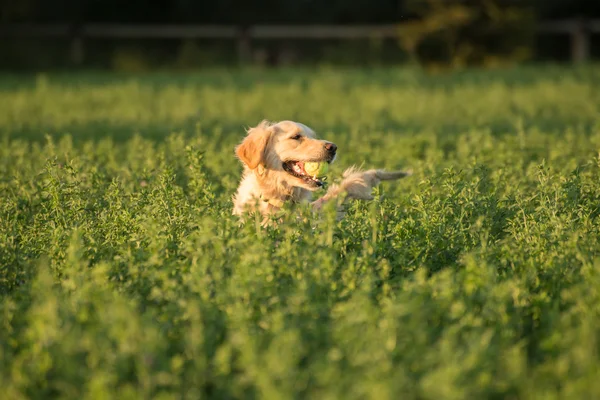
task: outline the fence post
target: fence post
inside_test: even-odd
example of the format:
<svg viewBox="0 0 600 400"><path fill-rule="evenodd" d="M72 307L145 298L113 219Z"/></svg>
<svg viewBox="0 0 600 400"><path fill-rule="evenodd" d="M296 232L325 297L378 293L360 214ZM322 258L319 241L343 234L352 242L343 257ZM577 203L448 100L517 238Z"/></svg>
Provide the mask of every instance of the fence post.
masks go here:
<svg viewBox="0 0 600 400"><path fill-rule="evenodd" d="M237 55L239 65L244 65L249 63L251 59L251 39L250 30L248 26L242 26L238 29L238 33L236 41L237 47Z"/></svg>
<svg viewBox="0 0 600 400"><path fill-rule="evenodd" d="M571 38L572 60L575 63L580 63L588 61L590 54L590 36L587 28L587 24L585 18L578 18L572 31L571 32Z"/></svg>
<svg viewBox="0 0 600 400"><path fill-rule="evenodd" d="M85 53L84 52L84 47L83 30L81 24L75 24L71 26L70 38L70 42L69 59L72 66L78 67L82 65L84 60Z"/></svg>

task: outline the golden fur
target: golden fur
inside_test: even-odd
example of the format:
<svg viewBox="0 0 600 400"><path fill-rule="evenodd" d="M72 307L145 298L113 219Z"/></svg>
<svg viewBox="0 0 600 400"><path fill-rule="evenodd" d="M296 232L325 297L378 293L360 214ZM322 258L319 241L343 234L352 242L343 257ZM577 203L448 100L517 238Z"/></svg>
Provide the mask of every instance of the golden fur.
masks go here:
<svg viewBox="0 0 600 400"><path fill-rule="evenodd" d="M272 123L263 120L259 125L248 130L247 136L236 148L236 154L244 166L244 172L236 194L233 199L234 206L233 213L240 216L247 211L257 210L266 217L270 213L279 209L287 201L296 202L311 201L312 193L320 187L311 181L294 176L284 169L284 164L293 161L303 162L312 161L334 162L337 148L332 142L317 139L314 131L305 125L291 121ZM367 200L372 199L371 190L382 181L403 178L411 173L402 171L388 172L381 170L360 171L354 167L344 171L342 182L331 185L325 195L312 203L315 209L320 209L324 203L337 198Z"/></svg>

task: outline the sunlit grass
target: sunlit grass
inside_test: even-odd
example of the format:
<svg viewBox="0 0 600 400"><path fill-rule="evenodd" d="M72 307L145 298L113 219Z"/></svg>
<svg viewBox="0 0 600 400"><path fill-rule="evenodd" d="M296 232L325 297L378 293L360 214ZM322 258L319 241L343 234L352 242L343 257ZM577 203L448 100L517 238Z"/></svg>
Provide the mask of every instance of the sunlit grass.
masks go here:
<svg viewBox="0 0 600 400"><path fill-rule="evenodd" d="M431 78L415 71L279 71L213 72L181 76L162 75L130 76L87 74L0 78L0 379L0 385L6 398L346 398L505 398L552 397L594 398L600 394L598 350L600 333L599 219L600 211L600 70L593 66L577 69L545 68L490 72L475 71ZM296 207L282 224L260 230L251 218L244 226L231 215L231 198L242 170L232 151L247 127L264 119L294 119L307 124L340 147L340 158L330 171L334 182L350 164L391 168L414 168L414 177L375 189L375 202L351 204L345 219L336 223L332 209L317 218L304 207Z"/></svg>

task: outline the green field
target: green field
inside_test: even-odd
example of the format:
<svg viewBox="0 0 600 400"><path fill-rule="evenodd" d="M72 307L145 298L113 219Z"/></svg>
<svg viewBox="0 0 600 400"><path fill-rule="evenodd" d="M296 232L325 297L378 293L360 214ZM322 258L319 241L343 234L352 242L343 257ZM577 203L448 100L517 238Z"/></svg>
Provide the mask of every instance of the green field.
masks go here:
<svg viewBox="0 0 600 400"><path fill-rule="evenodd" d="M408 70L209 71L195 74L155 74L136 76L87 73L0 77L0 387L2 399L49 398L79 399L198 398L233 399L444 399L599 398L600 389L600 67L561 68L540 66L501 71L469 71L434 77ZM263 120L295 119L310 126L341 149L328 179L334 182L350 164L393 169L413 168L415 176L376 188L373 203L352 203L344 220L335 223L335 209L314 217L306 207L296 207L283 223L263 230L253 218L243 226L231 215L232 199L242 169L232 150L244 135L244 129Z"/></svg>

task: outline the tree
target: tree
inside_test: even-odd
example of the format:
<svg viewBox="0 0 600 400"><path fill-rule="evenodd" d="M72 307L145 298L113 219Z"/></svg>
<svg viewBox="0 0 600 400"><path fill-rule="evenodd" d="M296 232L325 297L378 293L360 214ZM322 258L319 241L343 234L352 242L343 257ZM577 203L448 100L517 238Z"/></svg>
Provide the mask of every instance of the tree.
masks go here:
<svg viewBox="0 0 600 400"><path fill-rule="evenodd" d="M407 0L406 9L416 15L416 19L400 26L399 31L399 44L411 57L414 62L426 64L445 64L455 67L470 65L487 65L501 62L520 61L529 56L533 35L533 11L528 1L488 0Z"/></svg>

